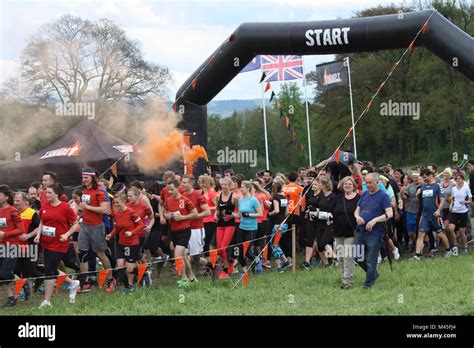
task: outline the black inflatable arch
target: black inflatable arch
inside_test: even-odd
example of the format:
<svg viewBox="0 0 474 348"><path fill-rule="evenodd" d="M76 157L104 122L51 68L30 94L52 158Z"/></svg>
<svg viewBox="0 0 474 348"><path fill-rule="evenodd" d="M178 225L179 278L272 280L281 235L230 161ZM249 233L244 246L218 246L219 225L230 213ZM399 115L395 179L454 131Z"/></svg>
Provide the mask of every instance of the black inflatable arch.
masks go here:
<svg viewBox="0 0 474 348"><path fill-rule="evenodd" d="M257 55L294 55L338 54L406 48L429 18L428 27L424 34L416 40L415 45L424 46L448 64L452 66L470 79L474 81L474 39L434 10L341 20L301 22L247 23L241 24L234 32L185 82L178 90L174 106L175 110L184 114L183 121L180 126L192 133L191 144L207 145L207 104ZM237 57L239 62L238 66L234 65Z"/></svg>

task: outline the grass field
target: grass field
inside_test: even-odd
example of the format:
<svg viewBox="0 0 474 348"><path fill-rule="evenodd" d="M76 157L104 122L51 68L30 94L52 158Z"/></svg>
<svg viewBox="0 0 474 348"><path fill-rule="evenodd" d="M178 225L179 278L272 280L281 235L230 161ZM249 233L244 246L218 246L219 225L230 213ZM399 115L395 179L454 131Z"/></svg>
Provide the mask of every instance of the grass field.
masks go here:
<svg viewBox="0 0 474 348"><path fill-rule="evenodd" d="M159 279L155 279L151 289L141 288L130 294L124 294L120 287L111 295L100 289L93 289L90 293L78 294L75 304L68 304L67 291L61 291L52 298L53 308L45 310L37 309L43 297L38 293L27 302L21 302L17 307L0 310L2 315L474 315L474 256L471 249L469 256L461 256L447 260L439 256L434 259L425 259L419 262L412 260L395 261L392 272L386 263L379 266L380 277L374 288L367 290L363 289L365 274L358 266L356 269L355 288L348 290L339 289L339 268L324 269L315 267L309 271L297 270L296 274L289 273L279 274L267 271L257 276L250 275L248 286L244 287L241 282L233 291L233 286L238 279L236 274L232 279L214 281L209 277L199 278L199 282L184 290L179 290L175 288L176 276L172 274L169 267L165 267Z"/></svg>

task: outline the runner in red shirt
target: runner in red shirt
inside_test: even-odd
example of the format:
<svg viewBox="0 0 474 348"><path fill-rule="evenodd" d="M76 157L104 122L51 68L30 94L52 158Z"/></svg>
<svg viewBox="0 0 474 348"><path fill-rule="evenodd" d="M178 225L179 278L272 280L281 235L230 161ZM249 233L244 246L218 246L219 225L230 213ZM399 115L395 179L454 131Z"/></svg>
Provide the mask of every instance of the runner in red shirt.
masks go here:
<svg viewBox="0 0 474 348"><path fill-rule="evenodd" d="M179 182L175 179L170 181L167 185L170 196L164 203L164 218L169 220L175 251L175 258L184 258L183 267L180 281L178 281L178 287L181 288L188 286L189 282L186 270L190 270L191 279L194 280L195 278L192 272L190 263L186 256L186 249L188 246L191 235L190 224L190 220L195 218L198 214L196 209L190 200L179 193Z"/></svg>
<svg viewBox="0 0 474 348"><path fill-rule="evenodd" d="M12 191L7 185L0 185L0 245L7 251L6 247L10 246L9 249L16 248L19 241L19 237L24 234L24 229L20 214L17 209L13 206L14 198ZM4 306L8 307L15 306L17 302L10 287L11 282L15 277L13 272L16 264L16 257L12 257L8 255L0 255L0 280L8 298L7 302Z"/></svg>
<svg viewBox="0 0 474 348"><path fill-rule="evenodd" d="M127 292L131 291L133 282L135 268L139 259L140 245L139 236L144 227L143 219L132 209L126 205L127 201L127 197L124 193L120 193L115 196L113 203L114 209L112 215L114 222L114 228L106 237L107 241L116 235L119 234L117 256L117 266L122 277L122 280L125 285L124 291ZM126 267L126 275L124 267Z"/></svg>
<svg viewBox="0 0 474 348"><path fill-rule="evenodd" d="M82 222L80 225L80 231L78 239L78 244L81 274L81 289L84 290L85 276L89 269L88 259L90 249L97 254L105 269L110 269L111 265L110 261L105 252L107 248L107 244L105 238L105 231L102 218L102 214L109 214L110 210L104 192L98 188L98 181L97 174L93 168L85 168L82 172L82 182L83 186L80 207L82 210ZM114 289L115 281L110 271L107 276L107 282L106 291L111 293Z"/></svg>
<svg viewBox="0 0 474 348"><path fill-rule="evenodd" d="M49 171L44 171L42 177L42 183L43 191L42 191L40 196L41 206L43 206L48 203L48 201L46 197L46 188L51 185L56 183L57 177L56 173ZM60 196L59 200L63 202L68 203L68 198L66 194L62 193Z"/></svg>
<svg viewBox="0 0 474 348"><path fill-rule="evenodd" d="M193 175L185 175L182 181L182 186L184 191L183 195L191 201L197 210L198 213L195 219L190 220L191 235L188 247L188 252L192 259L194 266L194 271L199 274L200 266L208 266L209 262L207 259L201 256L204 250L205 238L204 219L212 214L205 198L199 190L194 189L195 179Z"/></svg>
<svg viewBox="0 0 474 348"><path fill-rule="evenodd" d="M45 277L54 277L45 280L45 292L44 299L39 308L41 309L51 307L51 299L54 287L55 278L58 274L65 275L62 271L58 271L58 266L67 252L69 246L70 236L75 233L78 226L77 216L68 203L61 202L59 198L63 192L62 186L58 184L52 184L47 187L45 191L48 203L41 208L39 212L40 223L38 233L35 238L35 243L41 242L43 249L45 273ZM70 303L74 303L78 288L81 283L77 280L72 280L66 276L65 281L69 286L69 293Z"/></svg>

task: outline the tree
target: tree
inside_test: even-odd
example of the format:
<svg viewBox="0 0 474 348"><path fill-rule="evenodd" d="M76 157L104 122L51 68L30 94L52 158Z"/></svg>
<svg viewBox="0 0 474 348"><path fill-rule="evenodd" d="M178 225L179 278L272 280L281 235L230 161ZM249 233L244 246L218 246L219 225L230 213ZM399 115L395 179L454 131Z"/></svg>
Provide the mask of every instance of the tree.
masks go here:
<svg viewBox="0 0 474 348"><path fill-rule="evenodd" d="M172 78L167 68L145 61L138 42L128 38L123 30L109 20L104 19L94 22L69 15L64 15L57 20L41 27L37 33L31 37L21 56L21 79L5 85L5 95L13 96L23 89L18 85L27 86L28 101L42 104L53 97L63 103L69 102L92 101L99 102L99 108L107 104L112 105L125 98L134 101L166 94L166 83Z"/></svg>

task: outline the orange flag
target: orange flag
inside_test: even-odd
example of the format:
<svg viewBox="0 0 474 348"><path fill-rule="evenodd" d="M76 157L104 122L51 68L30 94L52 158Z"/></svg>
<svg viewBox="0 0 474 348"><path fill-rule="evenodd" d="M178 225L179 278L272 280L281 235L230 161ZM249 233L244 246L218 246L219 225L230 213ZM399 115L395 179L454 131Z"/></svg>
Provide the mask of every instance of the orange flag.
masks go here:
<svg viewBox="0 0 474 348"><path fill-rule="evenodd" d="M143 264L138 264L138 269L137 280L138 284L141 280L148 266L149 265L145 263Z"/></svg>
<svg viewBox="0 0 474 348"><path fill-rule="evenodd" d="M59 289L65 280L67 276L68 275L65 274L57 276L56 283L56 293L57 293Z"/></svg>
<svg viewBox="0 0 474 348"><path fill-rule="evenodd" d="M195 90L197 82L196 79L193 79L192 82L192 89Z"/></svg>
<svg viewBox="0 0 474 348"><path fill-rule="evenodd" d="M271 86L270 82L267 82L264 92L267 92L271 87Z"/></svg>
<svg viewBox="0 0 474 348"><path fill-rule="evenodd" d="M178 257L175 261L176 270L178 274L178 276L181 276L183 263L183 259L181 256L179 259Z"/></svg>
<svg viewBox="0 0 474 348"><path fill-rule="evenodd" d="M275 235L273 242L274 247L277 247L280 239L281 237L281 233L279 230Z"/></svg>
<svg viewBox="0 0 474 348"><path fill-rule="evenodd" d="M338 147L335 152L335 157L336 163L339 163L339 147Z"/></svg>
<svg viewBox="0 0 474 348"><path fill-rule="evenodd" d="M248 273L246 273L248 272L244 273L243 278L243 282L244 286L247 286L248 284Z"/></svg>
<svg viewBox="0 0 474 348"><path fill-rule="evenodd" d="M408 53L411 54L413 50L414 46L414 39L410 44L408 48Z"/></svg>
<svg viewBox="0 0 474 348"><path fill-rule="evenodd" d="M210 255L210 258L213 269L214 268L216 263L217 255L217 250L215 249L213 249L209 251Z"/></svg>
<svg viewBox="0 0 474 348"><path fill-rule="evenodd" d="M116 177L118 177L118 173L116 164L113 164L111 168L111 170L112 174Z"/></svg>
<svg viewBox="0 0 474 348"><path fill-rule="evenodd" d="M349 129L347 135L347 137L349 137L352 131L352 127L350 128Z"/></svg>
<svg viewBox="0 0 474 348"><path fill-rule="evenodd" d="M246 254L249 246L250 246L250 242L248 241L247 241L243 243L243 256L245 257Z"/></svg>
<svg viewBox="0 0 474 348"><path fill-rule="evenodd" d="M422 29L422 34L424 34L427 29L429 21L430 20L427 20L424 25Z"/></svg>
<svg viewBox="0 0 474 348"><path fill-rule="evenodd" d="M107 270L101 270L99 273L99 288L103 288L102 287L108 275L109 271Z"/></svg>
<svg viewBox="0 0 474 348"><path fill-rule="evenodd" d="M19 293L25 284L27 280L27 279L22 278L20 279L15 280L15 287L14 294L15 298L17 298Z"/></svg>
<svg viewBox="0 0 474 348"><path fill-rule="evenodd" d="M265 245L264 249L263 250L264 259L267 260L268 260L268 245Z"/></svg>
<svg viewBox="0 0 474 348"><path fill-rule="evenodd" d="M367 106L367 111L370 110L370 109L372 105L372 101L370 101Z"/></svg>

